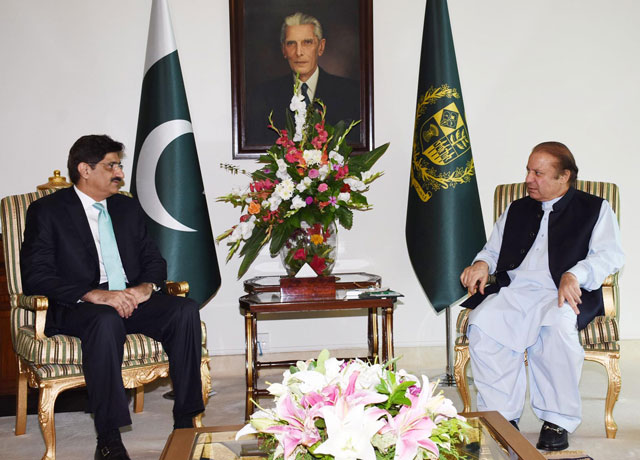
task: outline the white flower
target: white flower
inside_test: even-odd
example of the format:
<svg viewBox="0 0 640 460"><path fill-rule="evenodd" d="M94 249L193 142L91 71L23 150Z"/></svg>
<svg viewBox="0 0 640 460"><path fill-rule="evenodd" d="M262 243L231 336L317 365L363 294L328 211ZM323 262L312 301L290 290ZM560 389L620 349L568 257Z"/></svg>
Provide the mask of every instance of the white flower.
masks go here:
<svg viewBox="0 0 640 460"><path fill-rule="evenodd" d="M294 183L292 179L288 177L278 184L276 186L272 195L276 195L282 200L287 200L291 198L293 194L294 188Z"/></svg>
<svg viewBox="0 0 640 460"><path fill-rule="evenodd" d="M305 200L303 199L298 195L295 195L292 201L291 208L292 209L299 209L306 206L307 204Z"/></svg>
<svg viewBox="0 0 640 460"><path fill-rule="evenodd" d="M342 193L339 193L337 198L339 202L340 201L348 202L350 199L350 193L346 192Z"/></svg>
<svg viewBox="0 0 640 460"><path fill-rule="evenodd" d="M361 173L362 180L363 182L367 182L369 178L374 174L369 170L370 171L365 171Z"/></svg>
<svg viewBox="0 0 640 460"><path fill-rule="evenodd" d="M301 182L296 185L296 189L300 192L302 192L306 190L310 184L312 182L310 178L306 177L301 181Z"/></svg>
<svg viewBox="0 0 640 460"><path fill-rule="evenodd" d="M253 201L252 198L248 197L246 199L245 197L245 201L248 205L249 204Z"/></svg>
<svg viewBox="0 0 640 460"><path fill-rule="evenodd" d="M320 180L324 180L326 178L330 171L330 168L328 164L325 164L318 169L319 173L319 176Z"/></svg>
<svg viewBox="0 0 640 460"><path fill-rule="evenodd" d="M234 229L232 233L229 237L230 242L233 243L239 240L247 240L251 235L255 226L255 216L251 216L253 217L247 221L239 223Z"/></svg>
<svg viewBox="0 0 640 460"><path fill-rule="evenodd" d="M329 158L335 163L341 165L344 163L344 158L342 155L335 151L331 151L329 155Z"/></svg>
<svg viewBox="0 0 640 460"><path fill-rule="evenodd" d="M269 199L268 201L269 203L269 207L270 211L276 211L279 207L282 201L282 199L274 193L273 193Z"/></svg>
<svg viewBox="0 0 640 460"><path fill-rule="evenodd" d="M236 196L240 197L246 194L248 190L248 188L246 187L234 186L233 188L232 186L231 194Z"/></svg>
<svg viewBox="0 0 640 460"><path fill-rule="evenodd" d="M278 159L276 160L278 167L278 172L277 170L276 175L279 179L283 180L290 179L290 175L287 171L287 166L286 162L282 159Z"/></svg>
<svg viewBox="0 0 640 460"><path fill-rule="evenodd" d="M307 108L304 101L304 97L300 94L293 94L289 107L295 114L294 118L296 131L293 138L295 142L302 140L302 131L306 117L306 112Z"/></svg>
<svg viewBox="0 0 640 460"><path fill-rule="evenodd" d="M366 189L366 185L361 181L356 178L352 177L344 178L344 182L350 186L351 190L358 191L362 191Z"/></svg>
<svg viewBox="0 0 640 460"><path fill-rule="evenodd" d="M376 455L370 439L384 426L385 422L378 419L379 415L378 409L370 408L365 411L363 404L355 407L344 407L341 400L334 406L325 406L320 410L325 421L328 439L316 448L316 453L334 456L335 460L353 460L357 459L368 460L376 460Z"/></svg>
<svg viewBox="0 0 640 460"><path fill-rule="evenodd" d="M269 207L269 202L267 200L263 200L265 201L262 201L261 206L262 208L266 208Z"/></svg>
<svg viewBox="0 0 640 460"><path fill-rule="evenodd" d="M322 151L318 150L305 150L303 153L303 157L307 164L318 164L321 162L322 156Z"/></svg>

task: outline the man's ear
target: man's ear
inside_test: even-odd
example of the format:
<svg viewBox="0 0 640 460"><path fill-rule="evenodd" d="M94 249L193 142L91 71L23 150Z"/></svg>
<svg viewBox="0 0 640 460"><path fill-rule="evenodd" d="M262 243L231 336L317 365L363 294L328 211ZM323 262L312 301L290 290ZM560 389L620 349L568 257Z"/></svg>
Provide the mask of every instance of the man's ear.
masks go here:
<svg viewBox="0 0 640 460"><path fill-rule="evenodd" d="M324 39L320 40L318 50L318 56L322 56L324 52L326 41L326 39L322 38Z"/></svg>
<svg viewBox="0 0 640 460"><path fill-rule="evenodd" d="M80 162L77 167L78 172L82 178L86 179L89 175L90 166L89 164L84 162Z"/></svg>
<svg viewBox="0 0 640 460"><path fill-rule="evenodd" d="M564 183L568 183L570 179L571 174L570 170L566 169L565 169L560 176L561 181Z"/></svg>

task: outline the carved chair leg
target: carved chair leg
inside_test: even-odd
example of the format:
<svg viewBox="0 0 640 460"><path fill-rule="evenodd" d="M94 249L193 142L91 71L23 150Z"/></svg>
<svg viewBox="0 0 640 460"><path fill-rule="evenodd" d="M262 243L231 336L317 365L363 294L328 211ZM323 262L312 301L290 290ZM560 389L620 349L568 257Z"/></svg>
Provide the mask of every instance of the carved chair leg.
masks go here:
<svg viewBox="0 0 640 460"><path fill-rule="evenodd" d="M619 366L619 352L610 352L606 354L599 352L594 352L586 351L585 358L587 360L598 362L604 366L607 372L608 380L608 384L605 405L605 428L607 438L615 439L618 427L613 417L613 409L618 399L621 388L621 376Z"/></svg>
<svg viewBox="0 0 640 460"><path fill-rule="evenodd" d="M471 409L471 401L467 378L466 371L470 356L469 353L469 349L467 345L455 345L455 354L454 375L459 392L464 406L463 411L468 413Z"/></svg>
<svg viewBox="0 0 640 460"><path fill-rule="evenodd" d="M46 450L42 460L55 460L56 442L56 438L54 412L55 401L62 387L45 383L40 388L38 415L39 420L45 443Z"/></svg>
<svg viewBox="0 0 640 460"><path fill-rule="evenodd" d="M16 436L25 434L26 430L27 410L27 395L28 391L27 378L27 373L21 360L17 357L18 361L17 382L16 405L16 411L15 434Z"/></svg>
<svg viewBox="0 0 640 460"><path fill-rule="evenodd" d="M133 407L134 413L140 413L143 411L144 407L144 385L141 385L134 388L134 403Z"/></svg>
<svg viewBox="0 0 640 460"><path fill-rule="evenodd" d="M201 371L202 389L203 403L206 411L206 406L208 402L209 396L211 389L211 379L209 365L209 357L203 357L201 363ZM196 427L203 427L202 420L204 412L193 418L195 428Z"/></svg>

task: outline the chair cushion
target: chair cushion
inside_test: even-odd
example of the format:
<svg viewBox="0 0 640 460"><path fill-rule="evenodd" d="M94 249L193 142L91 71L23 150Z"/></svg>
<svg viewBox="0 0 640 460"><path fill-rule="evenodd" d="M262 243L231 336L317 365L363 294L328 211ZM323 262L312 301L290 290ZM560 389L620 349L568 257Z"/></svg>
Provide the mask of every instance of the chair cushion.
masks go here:
<svg viewBox="0 0 640 460"><path fill-rule="evenodd" d="M70 336L60 334L40 340L35 340L33 326L21 326L16 337L16 353L24 359L37 365L82 365L82 352L80 339ZM123 363L140 360L144 363L153 363L167 360L167 357L160 343L142 334L128 334L125 341ZM206 325L201 321L202 343L206 354ZM62 370L50 371L52 378L59 372L63 372L61 375L66 375Z"/></svg>
<svg viewBox="0 0 640 460"><path fill-rule="evenodd" d="M587 325L587 327L579 332L579 342L586 350L619 351L619 332L617 322L615 318L603 316L599 316ZM461 310L456 322L456 331L458 335L455 342L456 345L468 345L468 339L466 335L471 309L466 308Z"/></svg>

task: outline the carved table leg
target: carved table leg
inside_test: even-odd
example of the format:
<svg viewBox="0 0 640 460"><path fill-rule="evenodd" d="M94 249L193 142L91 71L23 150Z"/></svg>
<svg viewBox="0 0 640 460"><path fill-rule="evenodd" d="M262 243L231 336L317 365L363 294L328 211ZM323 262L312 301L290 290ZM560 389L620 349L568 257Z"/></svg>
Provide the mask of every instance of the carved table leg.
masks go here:
<svg viewBox="0 0 640 460"><path fill-rule="evenodd" d="M378 321L378 317L377 308L368 309L368 336L369 356L374 362L379 360L379 340Z"/></svg>
<svg viewBox="0 0 640 460"><path fill-rule="evenodd" d="M383 307L382 327L383 329L383 338L382 361L386 362L393 358L394 354L393 343L393 301L390 301L391 305L388 307Z"/></svg>
<svg viewBox="0 0 640 460"><path fill-rule="evenodd" d="M253 405L252 398L254 401L257 397L255 394L255 385L257 380L256 367L256 348L257 344L256 329L256 320L255 315L248 311L245 314L245 347L246 353L245 357L246 373L246 387L245 410L245 420L248 421L253 410Z"/></svg>

